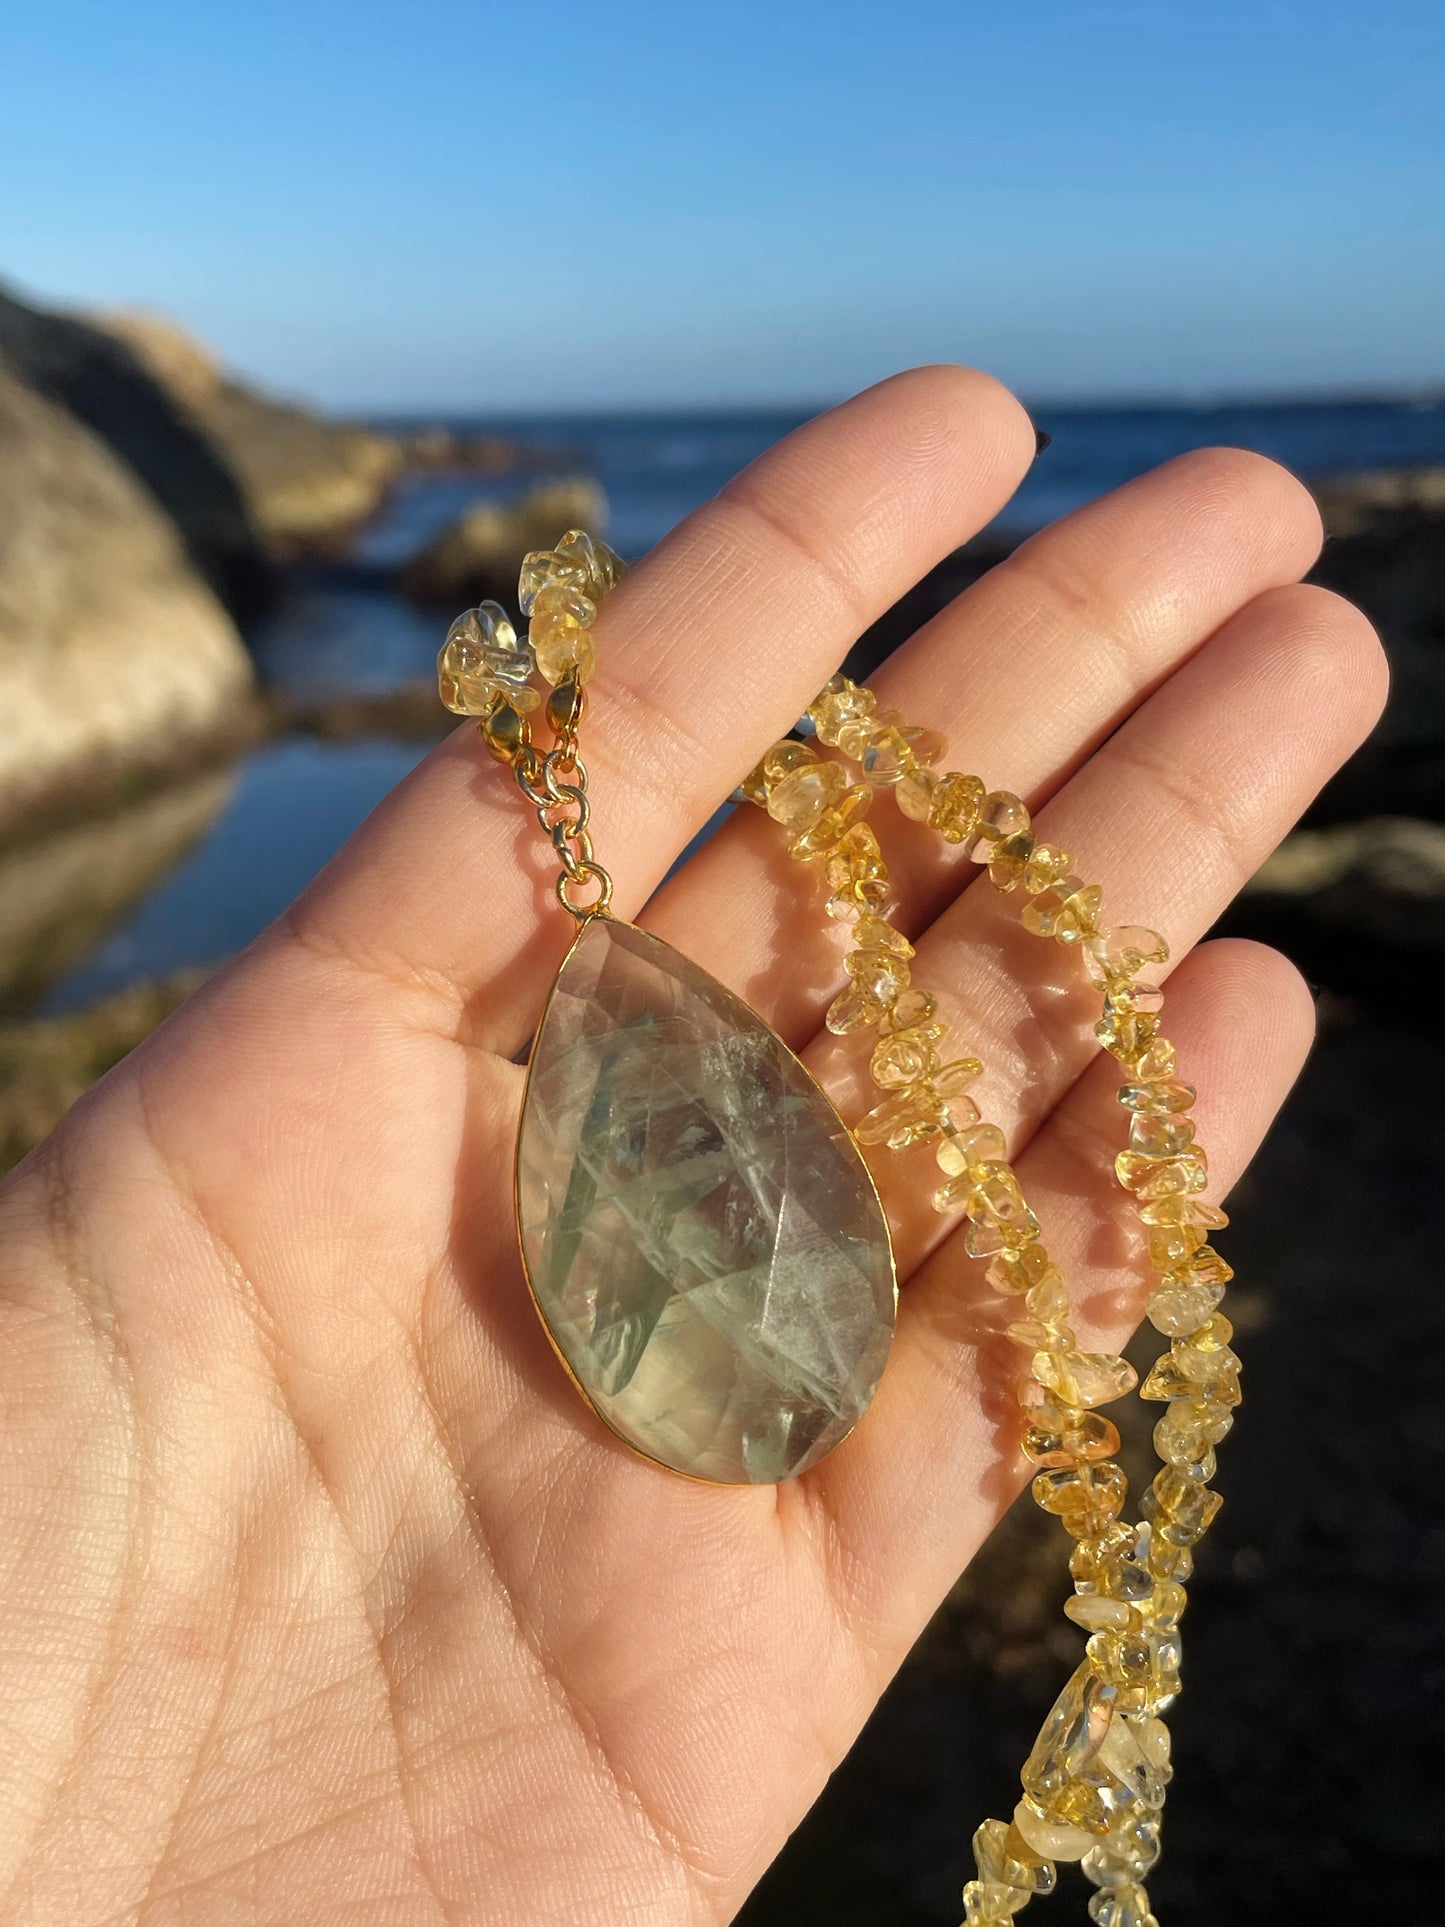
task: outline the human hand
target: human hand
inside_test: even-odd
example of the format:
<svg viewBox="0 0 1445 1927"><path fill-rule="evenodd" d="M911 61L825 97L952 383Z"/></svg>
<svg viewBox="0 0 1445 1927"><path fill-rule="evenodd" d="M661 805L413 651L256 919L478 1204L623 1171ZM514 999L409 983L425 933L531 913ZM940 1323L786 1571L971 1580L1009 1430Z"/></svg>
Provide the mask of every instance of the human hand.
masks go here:
<svg viewBox="0 0 1445 1927"><path fill-rule="evenodd" d="M0 1746L0 1916L19 1927L101 1924L719 1922L730 1918L841 1757L908 1647L1021 1481L1004 1320L954 1227L928 1210L931 1164L879 1163L903 1287L893 1360L863 1425L811 1474L776 1489L700 1488L639 1460L601 1428L566 1382L531 1307L518 1262L510 1174L525 1045L568 937L529 811L465 727L390 797L290 913L99 1085L0 1192L0 1615L7 1650ZM1307 492L1262 458L1214 450L1175 461L1038 535L926 627L874 680L881 698L949 735L951 763L1025 794L1048 837L1077 851L1117 920L1161 927L1175 948L1168 1012L1222 1195L1254 1150L1309 1046L1311 1001L1290 965L1252 944L1194 944L1376 717L1384 689L1381 652L1362 616L1299 580L1320 540ZM607 600L588 729L594 835L616 902L740 992L803 1055L851 1119L867 1104L857 1043L820 1030L840 974L838 944L772 823L743 811L659 890L672 861L765 746L790 726L864 626L1001 507L1033 457L1033 431L1018 404L985 377L943 367L897 377L792 435L677 531ZM1137 1319L1141 1293L1110 1168L1119 1130L1112 1066L1096 1059L1091 991L962 862L898 816L887 849L924 982L989 1069L979 1089L1074 1287L1084 1342L1116 1347Z"/></svg>

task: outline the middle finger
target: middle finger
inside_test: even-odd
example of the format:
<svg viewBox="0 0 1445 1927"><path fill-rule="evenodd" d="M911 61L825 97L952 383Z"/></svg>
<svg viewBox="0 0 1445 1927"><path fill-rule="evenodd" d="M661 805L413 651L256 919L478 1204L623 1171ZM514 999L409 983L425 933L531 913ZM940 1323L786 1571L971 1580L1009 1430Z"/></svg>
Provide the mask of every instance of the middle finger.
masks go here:
<svg viewBox="0 0 1445 1927"><path fill-rule="evenodd" d="M872 680L881 704L938 725L950 739L949 766L978 771L1036 804L1055 792L1073 768L1240 607L1265 590L1297 581L1318 554L1321 524L1312 498L1300 483L1272 461L1230 448L1186 454L1063 519L1022 546L917 633ZM643 921L686 952L702 958L797 1049L813 1035L837 986L841 937L825 926L810 869L780 858L778 828L750 808L738 814L655 898ZM889 858L905 930L925 927L971 872L960 852L946 855L935 834L900 817L890 821Z"/></svg>

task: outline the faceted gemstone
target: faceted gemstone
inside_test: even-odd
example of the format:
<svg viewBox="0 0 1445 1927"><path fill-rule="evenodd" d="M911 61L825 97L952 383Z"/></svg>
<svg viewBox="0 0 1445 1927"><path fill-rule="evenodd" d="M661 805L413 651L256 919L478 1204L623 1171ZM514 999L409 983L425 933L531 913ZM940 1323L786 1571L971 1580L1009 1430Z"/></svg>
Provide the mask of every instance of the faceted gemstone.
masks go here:
<svg viewBox="0 0 1445 1927"><path fill-rule="evenodd" d="M828 1452L862 1416L879 1382L890 1344L896 1295L885 1220L861 1156L837 1114L788 1049L729 991L668 945L632 926L598 916L585 923L559 973L533 1052L518 1148L518 1215L530 1283L553 1340L603 1421L646 1455L694 1477L725 1483L769 1483L801 1472Z"/></svg>

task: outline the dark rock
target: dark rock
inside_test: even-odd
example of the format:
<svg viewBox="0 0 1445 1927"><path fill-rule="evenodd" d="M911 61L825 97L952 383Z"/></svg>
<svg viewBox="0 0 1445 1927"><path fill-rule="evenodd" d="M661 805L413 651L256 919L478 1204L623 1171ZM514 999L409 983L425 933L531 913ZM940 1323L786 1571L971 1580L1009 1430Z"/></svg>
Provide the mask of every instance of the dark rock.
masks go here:
<svg viewBox="0 0 1445 1927"><path fill-rule="evenodd" d="M1357 603L1377 626L1390 660L1393 687L1383 720L1366 744L1326 788L1310 815L1310 822L1335 822L1386 813L1425 818L1445 819L1445 498L1445 469L1389 471L1357 479L1349 492L1340 481L1320 489L1327 525L1342 531L1329 541L1311 579Z"/></svg>
<svg viewBox="0 0 1445 1927"><path fill-rule="evenodd" d="M86 426L124 463L177 528L194 565L228 606L242 613L262 605L270 590L271 568L242 489L223 456L181 403L161 386L129 345L86 319L31 308L0 290L0 351L13 375Z"/></svg>
<svg viewBox="0 0 1445 1927"><path fill-rule="evenodd" d="M336 544L373 513L403 463L403 450L396 441L358 426L326 420L301 407L262 395L226 375L206 349L168 319L129 311L104 317L102 323L134 356L236 480L252 523L273 556L284 557Z"/></svg>
<svg viewBox="0 0 1445 1927"><path fill-rule="evenodd" d="M606 518L606 499L597 481L579 477L541 484L512 503L481 501L465 511L405 563L397 573L398 586L414 599L454 609L487 597L499 599L510 609L515 603L519 565L527 551L551 546L566 529L579 526L600 535Z"/></svg>

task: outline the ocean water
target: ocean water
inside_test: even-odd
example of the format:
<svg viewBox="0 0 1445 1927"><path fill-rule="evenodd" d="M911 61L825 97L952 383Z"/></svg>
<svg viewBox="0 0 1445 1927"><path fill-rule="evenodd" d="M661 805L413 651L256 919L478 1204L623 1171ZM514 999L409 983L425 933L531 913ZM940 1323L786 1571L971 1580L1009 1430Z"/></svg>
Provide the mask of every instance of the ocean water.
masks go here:
<svg viewBox="0 0 1445 1927"><path fill-rule="evenodd" d="M609 538L626 556L638 557L811 410L457 420L453 427L502 433L526 445L533 464L527 476L503 480L456 474L409 477L356 546L355 567L299 571L281 608L249 637L262 680L308 695L382 690L432 676L441 623L436 613L415 608L386 589L383 573L478 497L516 492L540 474L587 470L600 478L610 502ZM69 963L44 1000L48 1010L72 1008L136 978L220 960L266 925L421 753L414 745L305 743L273 745L247 759L221 812L171 870L97 933L87 955ZM1445 462L1445 401L1186 406L1115 409L1038 406L1034 419L1053 437L998 525L1026 532L1185 449L1223 442L1259 450L1306 476L1403 463Z"/></svg>
<svg viewBox="0 0 1445 1927"><path fill-rule="evenodd" d="M1025 533L1187 449L1222 443L1255 449L1309 478L1345 470L1445 460L1445 400L1444 396L1414 401L1328 401L1279 404L1233 403L1115 408L1033 405L1030 413L1052 440L995 526ZM566 468L573 457L603 482L611 507L610 541L625 555L639 556L746 464L815 411L776 410L735 413L459 418L451 425L463 430L488 430L511 437Z"/></svg>

